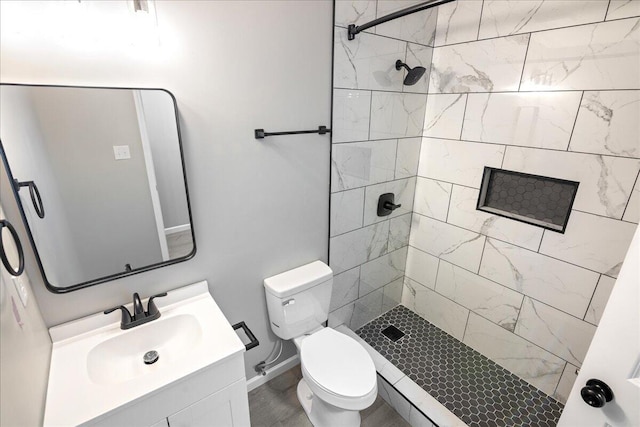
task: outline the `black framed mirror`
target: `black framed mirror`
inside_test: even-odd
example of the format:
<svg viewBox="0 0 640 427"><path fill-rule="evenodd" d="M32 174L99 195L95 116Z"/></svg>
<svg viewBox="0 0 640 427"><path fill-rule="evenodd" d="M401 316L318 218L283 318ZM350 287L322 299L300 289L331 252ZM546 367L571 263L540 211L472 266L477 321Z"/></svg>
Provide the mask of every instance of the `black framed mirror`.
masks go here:
<svg viewBox="0 0 640 427"><path fill-rule="evenodd" d="M0 154L31 241L47 289L55 293L68 292L187 260L195 255L196 249L176 100L171 93L163 89L119 88L11 84L0 84Z"/></svg>

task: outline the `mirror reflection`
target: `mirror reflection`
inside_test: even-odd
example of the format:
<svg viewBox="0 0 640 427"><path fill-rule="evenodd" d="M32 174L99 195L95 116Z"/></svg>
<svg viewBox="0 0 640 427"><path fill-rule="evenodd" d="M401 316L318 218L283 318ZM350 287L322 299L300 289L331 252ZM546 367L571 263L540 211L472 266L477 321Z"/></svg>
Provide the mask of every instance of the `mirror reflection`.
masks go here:
<svg viewBox="0 0 640 427"><path fill-rule="evenodd" d="M0 88L0 141L26 220L48 288L55 292L72 290L188 259L195 253L195 247L174 97L165 90L12 85L2 84Z"/></svg>

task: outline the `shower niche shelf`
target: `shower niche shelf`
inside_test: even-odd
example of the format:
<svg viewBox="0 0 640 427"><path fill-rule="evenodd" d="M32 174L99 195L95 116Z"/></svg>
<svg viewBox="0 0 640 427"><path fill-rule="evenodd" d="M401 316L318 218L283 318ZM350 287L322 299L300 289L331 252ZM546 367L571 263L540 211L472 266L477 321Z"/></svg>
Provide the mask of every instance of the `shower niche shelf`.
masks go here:
<svg viewBox="0 0 640 427"><path fill-rule="evenodd" d="M482 179L477 207L478 210L523 222L561 233L565 232L572 206L576 196L579 182L560 179L489 167L485 167Z"/></svg>

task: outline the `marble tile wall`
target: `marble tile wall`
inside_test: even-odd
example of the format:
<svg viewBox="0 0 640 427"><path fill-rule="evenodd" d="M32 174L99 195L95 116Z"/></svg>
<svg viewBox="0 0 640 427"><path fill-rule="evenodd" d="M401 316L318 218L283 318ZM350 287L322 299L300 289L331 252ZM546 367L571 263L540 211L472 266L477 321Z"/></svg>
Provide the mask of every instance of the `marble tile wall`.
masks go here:
<svg viewBox="0 0 640 427"><path fill-rule="evenodd" d="M409 6L420 1L359 0L355 1L337 0L335 6L335 17L331 186L330 264L335 275L329 320L330 327L345 324L355 330L401 302L422 137L437 15L434 9L374 27L359 34L351 41L347 40L347 26L352 23L359 25L381 16ZM428 70L419 82L411 86L402 85L406 72L394 69L398 58L412 67L423 66ZM395 202L403 205L389 216L377 217L378 196L389 192L395 193Z"/></svg>
<svg viewBox="0 0 640 427"><path fill-rule="evenodd" d="M549 395L565 402L602 314L640 215L640 125L640 2L617 0L459 0L439 7L417 176L401 303ZM475 210L484 165L581 182L566 231L562 234Z"/></svg>

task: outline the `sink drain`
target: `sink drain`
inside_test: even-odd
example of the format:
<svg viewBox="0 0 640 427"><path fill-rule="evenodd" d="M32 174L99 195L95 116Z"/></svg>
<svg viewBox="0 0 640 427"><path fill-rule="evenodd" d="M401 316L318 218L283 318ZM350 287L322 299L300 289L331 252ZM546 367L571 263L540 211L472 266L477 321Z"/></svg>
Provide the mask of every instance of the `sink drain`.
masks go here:
<svg viewBox="0 0 640 427"><path fill-rule="evenodd" d="M157 351L153 350L144 354L143 359L145 364L149 365L154 363L159 359L159 355Z"/></svg>

